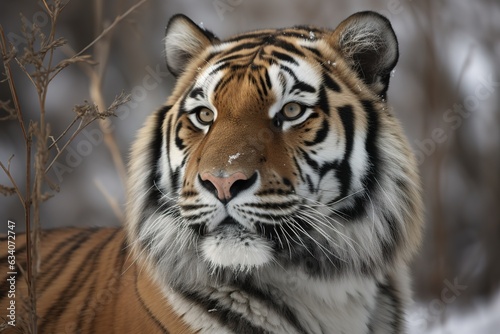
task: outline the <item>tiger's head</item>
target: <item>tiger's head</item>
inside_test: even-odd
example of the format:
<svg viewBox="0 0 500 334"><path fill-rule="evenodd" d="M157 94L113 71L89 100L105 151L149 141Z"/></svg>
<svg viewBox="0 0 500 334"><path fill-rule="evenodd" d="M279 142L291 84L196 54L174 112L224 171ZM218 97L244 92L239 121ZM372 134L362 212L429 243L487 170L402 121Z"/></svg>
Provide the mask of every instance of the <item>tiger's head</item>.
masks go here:
<svg viewBox="0 0 500 334"><path fill-rule="evenodd" d="M409 259L419 244L422 218L419 183L413 156L399 125L387 108L385 98L392 71L398 59L397 39L387 19L373 12L362 12L349 17L334 30L306 26L254 31L221 40L182 15L174 16L166 28L165 49L168 68L177 79L177 83L165 106L148 119L133 148L130 168L128 218L127 227L129 239L138 257L144 259L160 279L172 286L190 287L213 280L264 277L275 270L299 271L311 277L326 279L347 274L378 274Z"/></svg>

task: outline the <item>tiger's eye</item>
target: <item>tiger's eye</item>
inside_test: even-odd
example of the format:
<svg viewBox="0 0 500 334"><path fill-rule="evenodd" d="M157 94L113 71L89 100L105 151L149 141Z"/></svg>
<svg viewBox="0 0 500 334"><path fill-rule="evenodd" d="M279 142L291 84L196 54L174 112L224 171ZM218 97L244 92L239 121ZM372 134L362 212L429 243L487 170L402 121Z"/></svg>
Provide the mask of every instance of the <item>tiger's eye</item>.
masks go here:
<svg viewBox="0 0 500 334"><path fill-rule="evenodd" d="M302 112L303 114L303 109L300 104L299 104L295 102L290 102L283 106L282 111L283 116L288 120L292 120L296 119L301 116Z"/></svg>
<svg viewBox="0 0 500 334"><path fill-rule="evenodd" d="M214 116L215 116L213 111L207 108L202 108L196 113L197 119L201 124L206 125L210 125L214 120Z"/></svg>

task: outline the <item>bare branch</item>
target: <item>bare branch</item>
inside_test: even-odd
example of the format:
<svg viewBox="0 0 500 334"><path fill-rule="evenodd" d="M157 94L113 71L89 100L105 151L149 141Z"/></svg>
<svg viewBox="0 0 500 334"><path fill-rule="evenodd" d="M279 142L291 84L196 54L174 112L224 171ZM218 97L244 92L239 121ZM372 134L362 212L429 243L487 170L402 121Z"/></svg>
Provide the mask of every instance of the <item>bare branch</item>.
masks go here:
<svg viewBox="0 0 500 334"><path fill-rule="evenodd" d="M2 162L0 162L0 166L9 179L13 186L13 188L15 192L18 196L22 205L23 205L23 208L26 208L26 203L25 205L24 199L20 191L20 189L17 185L15 181L10 172L10 163L13 157L13 156L9 159L8 164L6 167Z"/></svg>
<svg viewBox="0 0 500 334"><path fill-rule="evenodd" d="M117 16L113 22L107 28L102 31L100 35L96 37L93 41L80 51L76 56L80 55L86 51L95 44L101 39L119 23L139 7L149 0L141 0L136 4L129 8L124 14Z"/></svg>
<svg viewBox="0 0 500 334"><path fill-rule="evenodd" d="M56 155L52 160L48 166L47 168L46 166L45 173L47 173L48 172L59 157L65 150L78 134L87 126L98 118L99 117L95 117L83 125L83 120L82 119L76 130L71 136L61 149L59 150L58 151Z"/></svg>
<svg viewBox="0 0 500 334"><path fill-rule="evenodd" d="M57 143L60 141L63 136L67 134L67 133L73 126L77 121L79 118L80 117L75 117L73 120L66 128L58 137L59 138L55 139L51 136L50 137L52 140L52 144L48 147L49 151L55 145L59 152L59 150L57 147Z"/></svg>
<svg viewBox="0 0 500 334"><path fill-rule="evenodd" d="M0 117L0 121L13 120L17 118L16 111L16 109L10 106L11 101L10 100L4 101L0 100L0 110L3 110L7 112L7 115L2 117Z"/></svg>
<svg viewBox="0 0 500 334"><path fill-rule="evenodd" d="M13 80L13 78L10 67L10 63L8 61L4 61L4 65L8 82L12 97L13 97L14 104L17 114L18 121L22 130L25 141L28 141L28 137L23 120L22 114L16 89ZM4 31L2 26L0 24L0 40L2 59L9 59L8 53L9 54L6 40Z"/></svg>
<svg viewBox="0 0 500 334"><path fill-rule="evenodd" d="M5 196L10 196L16 194L16 189L14 187L10 187L6 186L0 184L0 194L4 195Z"/></svg>

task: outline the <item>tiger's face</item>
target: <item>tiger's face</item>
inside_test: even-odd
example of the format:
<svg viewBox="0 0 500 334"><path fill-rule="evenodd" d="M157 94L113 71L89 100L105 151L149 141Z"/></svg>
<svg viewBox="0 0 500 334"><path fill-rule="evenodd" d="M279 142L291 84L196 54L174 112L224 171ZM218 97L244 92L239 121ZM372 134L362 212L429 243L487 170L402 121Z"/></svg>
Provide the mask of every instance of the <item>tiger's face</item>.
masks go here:
<svg viewBox="0 0 500 334"><path fill-rule="evenodd" d="M391 72L398 59L397 40L388 22L375 14L359 15L346 20L334 31L309 27L256 31L221 41L183 16L175 16L167 26L166 47L167 65L178 81L166 107L151 117L134 148L135 160L131 166L129 235L140 254L144 254L163 276L176 277L177 282L222 272L231 275L249 275L274 268L297 268L310 275L324 278L348 271L357 273L375 271L397 260L397 248L408 248L403 253L411 254L419 239L419 207L418 186L413 159L398 124L386 109L384 100Z"/></svg>

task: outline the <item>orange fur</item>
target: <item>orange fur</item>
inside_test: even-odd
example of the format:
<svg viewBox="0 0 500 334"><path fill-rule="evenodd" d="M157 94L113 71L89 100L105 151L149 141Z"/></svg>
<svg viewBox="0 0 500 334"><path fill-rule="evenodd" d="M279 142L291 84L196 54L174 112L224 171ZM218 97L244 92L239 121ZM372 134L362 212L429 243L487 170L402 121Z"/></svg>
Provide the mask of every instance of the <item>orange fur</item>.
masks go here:
<svg viewBox="0 0 500 334"><path fill-rule="evenodd" d="M158 287L151 281L146 272L128 256L125 241L125 235L122 229L112 228L89 230L70 228L43 232L41 254L42 264L37 280L37 306L39 333L89 333L163 333L165 328L172 333L192 333L179 317L173 313ZM16 327L8 326L5 333L18 333L22 321L28 319L26 300L28 296L25 277L17 269L16 292ZM16 262L25 269L26 264L24 235L18 234L16 238ZM2 277L0 309L5 311L10 301L6 293L6 277ZM0 243L1 273L6 276L6 255L7 245L5 241Z"/></svg>

